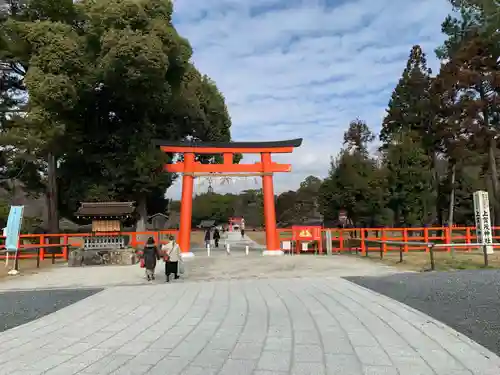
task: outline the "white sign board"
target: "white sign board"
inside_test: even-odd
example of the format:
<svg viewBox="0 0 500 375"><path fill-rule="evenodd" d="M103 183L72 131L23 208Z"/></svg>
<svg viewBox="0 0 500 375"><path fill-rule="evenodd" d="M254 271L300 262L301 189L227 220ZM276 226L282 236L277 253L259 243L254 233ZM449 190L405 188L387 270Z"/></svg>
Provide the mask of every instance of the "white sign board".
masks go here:
<svg viewBox="0 0 500 375"><path fill-rule="evenodd" d="M308 244L307 242L303 242L301 243L302 251L308 251Z"/></svg>
<svg viewBox="0 0 500 375"><path fill-rule="evenodd" d="M486 252L489 254L493 254L494 252L492 244L493 240L491 222L489 204L489 199L487 191L476 191L473 195L474 211L476 227L477 243L482 244L486 244Z"/></svg>
<svg viewBox="0 0 500 375"><path fill-rule="evenodd" d="M285 250L291 250L291 242L289 241L283 241L282 246L284 251Z"/></svg>

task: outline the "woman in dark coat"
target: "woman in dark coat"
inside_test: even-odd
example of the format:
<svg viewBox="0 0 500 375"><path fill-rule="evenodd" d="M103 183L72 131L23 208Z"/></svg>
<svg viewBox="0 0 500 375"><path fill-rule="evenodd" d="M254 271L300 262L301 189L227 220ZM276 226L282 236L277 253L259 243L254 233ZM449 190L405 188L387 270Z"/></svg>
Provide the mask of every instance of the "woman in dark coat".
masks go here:
<svg viewBox="0 0 500 375"><path fill-rule="evenodd" d="M205 245L207 248L210 244L211 237L210 228L208 228L205 233L204 242L205 240Z"/></svg>
<svg viewBox="0 0 500 375"><path fill-rule="evenodd" d="M215 243L215 247L217 248L219 247L220 233L218 229L216 228L214 229L213 238Z"/></svg>
<svg viewBox="0 0 500 375"><path fill-rule="evenodd" d="M148 281L155 280L155 269L157 260L160 260L160 254L156 245L155 244L154 239L151 237L148 239L143 252L144 266L146 270L146 274Z"/></svg>

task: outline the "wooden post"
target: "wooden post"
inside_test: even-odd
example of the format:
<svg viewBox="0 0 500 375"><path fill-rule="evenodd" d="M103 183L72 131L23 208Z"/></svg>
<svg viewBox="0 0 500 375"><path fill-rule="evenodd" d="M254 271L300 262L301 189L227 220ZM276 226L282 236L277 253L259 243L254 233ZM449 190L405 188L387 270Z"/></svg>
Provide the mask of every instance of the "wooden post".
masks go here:
<svg viewBox="0 0 500 375"><path fill-rule="evenodd" d="M69 251L68 246L68 235L66 234L64 234L63 239L63 245L64 243L63 250L63 258L66 260L68 260L68 255Z"/></svg>
<svg viewBox="0 0 500 375"><path fill-rule="evenodd" d="M320 255L323 255L323 238L322 231L323 230L319 229L319 237L318 248Z"/></svg>
<svg viewBox="0 0 500 375"><path fill-rule="evenodd" d="M408 252L409 250L408 243L407 245L408 239L408 235L407 228L403 228L403 242L405 242L404 249L405 252Z"/></svg>
<svg viewBox="0 0 500 375"><path fill-rule="evenodd" d="M429 229L428 227L424 227L424 242L429 243ZM427 253L429 251L429 247L427 245L426 250Z"/></svg>
<svg viewBox="0 0 500 375"><path fill-rule="evenodd" d="M487 252L488 247L486 246L482 246L483 250L484 262L484 266L487 267L489 266L488 251Z"/></svg>
<svg viewBox="0 0 500 375"><path fill-rule="evenodd" d="M452 243L452 227L448 226L445 229L445 243L450 244ZM451 250L451 247L447 247L446 250L448 252L452 251Z"/></svg>
<svg viewBox="0 0 500 375"><path fill-rule="evenodd" d="M343 251L344 251L344 237L343 235L344 231L343 229L339 229L338 234L339 232L339 246L338 251L339 253Z"/></svg>
<svg viewBox="0 0 500 375"><path fill-rule="evenodd" d="M41 261L43 261L45 258L45 248L41 246L39 256ZM44 235L40 235L40 245L42 245L42 246L46 244L45 237Z"/></svg>
<svg viewBox="0 0 500 375"><path fill-rule="evenodd" d="M130 239L130 246L133 248L137 248L138 245L137 240L136 232L131 232L129 233Z"/></svg>
<svg viewBox="0 0 500 375"><path fill-rule="evenodd" d="M435 266L434 251L434 246L430 245L432 246L429 246L429 250L431 266L431 270L433 271L435 270Z"/></svg>
<svg viewBox="0 0 500 375"><path fill-rule="evenodd" d="M467 227L466 230L466 244L471 244L472 240L471 242L471 232L470 227ZM471 247L466 247L467 251L471 251Z"/></svg>
<svg viewBox="0 0 500 375"><path fill-rule="evenodd" d="M381 228L381 240L383 241L382 246L382 251L385 252L387 251L387 244L385 243L386 239L387 241L385 228Z"/></svg>
<svg viewBox="0 0 500 375"><path fill-rule="evenodd" d="M365 256L368 256L368 246L366 246L365 241L365 231L362 227L362 229L360 229L361 248L361 252L365 254Z"/></svg>

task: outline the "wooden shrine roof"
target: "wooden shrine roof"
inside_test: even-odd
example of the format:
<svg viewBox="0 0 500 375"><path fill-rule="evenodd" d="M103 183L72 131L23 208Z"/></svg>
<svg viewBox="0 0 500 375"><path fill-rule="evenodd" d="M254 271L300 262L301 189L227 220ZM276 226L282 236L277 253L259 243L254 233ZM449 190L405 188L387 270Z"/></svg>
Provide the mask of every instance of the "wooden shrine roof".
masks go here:
<svg viewBox="0 0 500 375"><path fill-rule="evenodd" d="M202 220L200 224L199 225L200 228L210 228L214 226L216 221L214 220Z"/></svg>
<svg viewBox="0 0 500 375"><path fill-rule="evenodd" d="M134 202L82 202L79 208L75 214L75 216L80 217L122 217L127 216L132 214L135 210Z"/></svg>

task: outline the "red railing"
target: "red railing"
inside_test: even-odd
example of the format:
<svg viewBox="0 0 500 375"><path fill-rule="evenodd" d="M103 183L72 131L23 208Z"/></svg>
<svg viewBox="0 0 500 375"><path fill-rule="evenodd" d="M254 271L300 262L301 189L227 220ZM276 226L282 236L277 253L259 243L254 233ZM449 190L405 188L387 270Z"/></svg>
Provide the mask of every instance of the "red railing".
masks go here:
<svg viewBox="0 0 500 375"><path fill-rule="evenodd" d="M20 259L36 259L45 260L48 254L52 258L59 258L68 259L69 248L83 247L85 237L114 237L128 237L128 246L135 248L144 246L148 237L154 237L156 244L163 244L168 242L168 236L173 234L176 238L178 230L164 230L160 231L130 232L110 232L58 234L22 234L20 237L20 251L18 257ZM1 241L0 250L4 249L5 238L0 236ZM3 252L0 256L0 260L4 260L6 256ZM34 248L37 252L31 252ZM60 249L57 253L54 251Z"/></svg>
<svg viewBox="0 0 500 375"><path fill-rule="evenodd" d="M411 244L417 242L450 243L471 244L471 246L456 248L457 251L469 251L477 249L477 240L475 227L431 227L427 228L350 228L346 229L326 228L322 230L323 249L327 249L325 232L330 231L332 240L332 251L341 252L356 250L363 252L380 251L380 244L370 244L370 241L390 241L409 242L401 246L404 252L415 251L428 251L428 246ZM52 234L25 234L20 236L20 248L19 259L37 259L43 260L49 257L67 259L70 248L83 247L84 237L109 236L123 236L128 237L128 246L135 248L143 247L148 237L154 237L156 244L163 244L168 242L168 236L173 235L177 238L178 230L164 230L160 231L128 232L90 233ZM292 228L279 228L278 233L280 241L292 241ZM400 251L400 245L382 244L383 252L394 251ZM492 227L493 242L500 242L500 227ZM0 250L4 249L4 238L0 236ZM451 247L436 249L434 251L451 251ZM0 253L0 260L5 260L5 253ZM30 251L36 248L36 252Z"/></svg>
<svg viewBox="0 0 500 375"><path fill-rule="evenodd" d="M331 229L325 228L322 232L331 231L332 235L332 250L336 252L350 251L356 249L362 252L380 251L380 244L370 244L370 241L388 241L389 243L382 244L384 252L391 251L400 251L400 245L392 245L390 241L407 243L402 245L404 252L415 251L429 251L429 248L423 244L413 244L418 242L423 243L450 244L454 243L459 244L469 244L472 246L462 246L454 249L458 251L470 251L478 248L477 244L476 227L457 227L443 227L407 228L365 228ZM492 233L493 243L500 243L500 227L492 227ZM445 251L449 252L453 246L436 249L434 251ZM498 244L492 247L499 248Z"/></svg>

